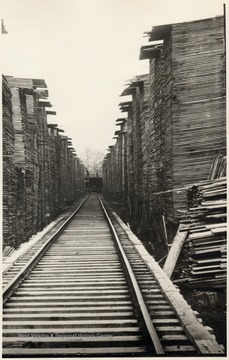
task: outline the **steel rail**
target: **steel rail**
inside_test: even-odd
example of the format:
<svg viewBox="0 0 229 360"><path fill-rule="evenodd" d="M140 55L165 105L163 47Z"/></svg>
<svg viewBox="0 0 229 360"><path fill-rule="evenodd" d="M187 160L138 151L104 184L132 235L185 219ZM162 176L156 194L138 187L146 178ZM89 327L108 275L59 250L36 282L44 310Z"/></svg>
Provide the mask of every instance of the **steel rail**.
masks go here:
<svg viewBox="0 0 229 360"><path fill-rule="evenodd" d="M137 300L140 311L150 338L152 342L154 348L157 354L164 354L164 351L160 340L157 334L154 326L150 317L150 315L146 306L140 289L135 276L128 259L122 246L116 231L112 223L103 203L100 196L98 195L102 209L103 209L105 215L112 233L117 245L123 261L127 271L132 284L133 289Z"/></svg>
<svg viewBox="0 0 229 360"><path fill-rule="evenodd" d="M29 271L31 271L43 255L52 244L58 236L62 233L64 229L69 223L82 206L85 202L88 199L89 195L84 198L76 209L65 221L61 226L41 247L22 268L9 282L3 289L3 304L5 303L25 277Z"/></svg>

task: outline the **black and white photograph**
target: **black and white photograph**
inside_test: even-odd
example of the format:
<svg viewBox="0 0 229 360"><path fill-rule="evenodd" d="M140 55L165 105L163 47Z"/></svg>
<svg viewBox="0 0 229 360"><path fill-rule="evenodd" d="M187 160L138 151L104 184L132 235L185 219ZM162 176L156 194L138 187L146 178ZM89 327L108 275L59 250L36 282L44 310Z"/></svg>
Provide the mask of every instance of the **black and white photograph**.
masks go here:
<svg viewBox="0 0 229 360"><path fill-rule="evenodd" d="M227 86L228 6L225 0L1 0L2 137L2 201L2 359L80 359L207 358L227 358L227 119Z"/></svg>

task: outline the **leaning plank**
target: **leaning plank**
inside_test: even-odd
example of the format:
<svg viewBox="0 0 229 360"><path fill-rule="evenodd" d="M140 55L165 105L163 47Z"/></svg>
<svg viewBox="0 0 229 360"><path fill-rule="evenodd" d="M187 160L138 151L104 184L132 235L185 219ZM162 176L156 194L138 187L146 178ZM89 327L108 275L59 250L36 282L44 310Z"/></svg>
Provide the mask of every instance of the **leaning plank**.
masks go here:
<svg viewBox="0 0 229 360"><path fill-rule="evenodd" d="M179 225L177 232L174 239L168 255L164 265L163 269L169 278L171 277L175 267L182 248L182 247L187 235L187 231L181 231L181 229L182 225Z"/></svg>

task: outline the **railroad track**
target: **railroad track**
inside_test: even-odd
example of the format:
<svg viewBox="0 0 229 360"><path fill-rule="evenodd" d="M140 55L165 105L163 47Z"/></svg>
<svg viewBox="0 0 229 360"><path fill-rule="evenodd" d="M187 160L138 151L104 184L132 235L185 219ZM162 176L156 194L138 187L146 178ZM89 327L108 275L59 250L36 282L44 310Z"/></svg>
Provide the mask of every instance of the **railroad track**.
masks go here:
<svg viewBox="0 0 229 360"><path fill-rule="evenodd" d="M222 347L216 343L214 336L197 320L195 315L157 264L147 255L138 240L129 238L124 226L113 213L108 215L103 204L97 195L93 193L50 240L42 245L35 254L28 254L26 258L19 259L5 274L3 294L3 357L104 356L147 356L161 354L168 356L181 355L216 354L224 354ZM176 310L176 300L179 308Z"/></svg>

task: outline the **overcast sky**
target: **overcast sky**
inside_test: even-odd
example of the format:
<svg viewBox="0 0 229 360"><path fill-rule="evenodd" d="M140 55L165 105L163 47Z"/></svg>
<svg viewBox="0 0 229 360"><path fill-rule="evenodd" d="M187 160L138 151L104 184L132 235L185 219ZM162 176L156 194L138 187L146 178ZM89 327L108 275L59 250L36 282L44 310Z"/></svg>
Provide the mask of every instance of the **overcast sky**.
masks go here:
<svg viewBox="0 0 229 360"><path fill-rule="evenodd" d="M140 46L147 44L147 38L143 37L144 31L148 31L155 25L189 21L223 14L223 0L48 0L1 0L1 11L8 34L1 36L2 57L1 62L3 74L17 77L40 78L45 79L49 89L49 97L57 116L49 117L48 122L55 123L65 130L65 134L72 138L73 145L79 156L88 147L105 153L108 146L114 143L113 137L116 130L115 121L118 117L124 117L119 111L118 103L127 100L119 96L128 80L134 76L148 72L148 60L140 61L139 56Z"/></svg>

